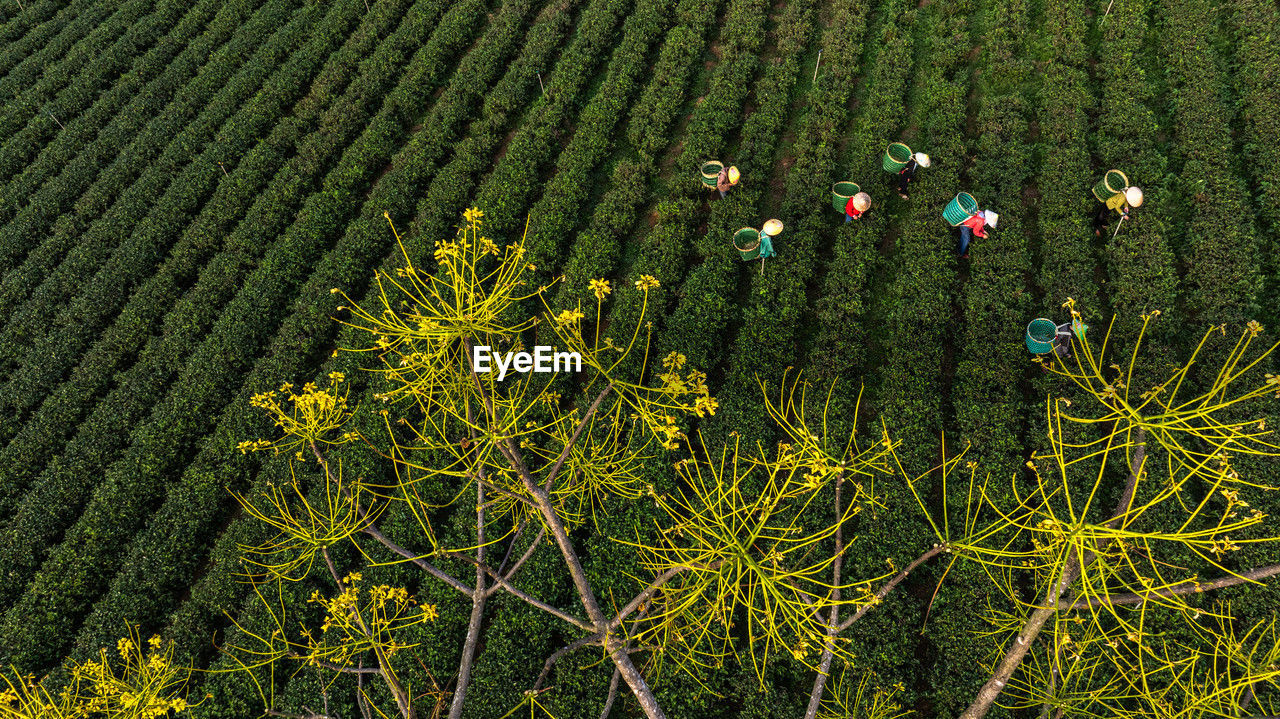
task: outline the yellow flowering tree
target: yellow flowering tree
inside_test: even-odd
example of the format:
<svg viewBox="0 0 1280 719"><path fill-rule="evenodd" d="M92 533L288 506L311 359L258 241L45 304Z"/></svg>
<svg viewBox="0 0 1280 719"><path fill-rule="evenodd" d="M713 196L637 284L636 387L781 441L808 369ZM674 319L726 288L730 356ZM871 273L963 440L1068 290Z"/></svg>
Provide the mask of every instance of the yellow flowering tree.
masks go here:
<svg viewBox="0 0 1280 719"><path fill-rule="evenodd" d="M593 518L610 497L637 497L647 490L639 475L644 464L687 446L686 419L713 415L718 407L701 372L685 367L686 359L674 352L657 363L652 383L628 381L617 368L635 352L648 366L649 325L642 322L622 333L603 332L599 309L615 288L605 279L592 280L588 288L596 303L593 323L581 306L554 311L541 300L548 287L530 288L523 240L501 248L482 234L483 212L472 209L455 239L435 243L430 271L419 266L402 247L403 267L375 276L376 303L366 308L345 295L344 322L369 338L365 345L346 348L375 358L373 400L379 407L384 431L369 437L346 428L351 414L342 374L297 390L288 385L255 396L252 403L275 420L278 437L242 441L240 451L279 451L324 468L325 491L309 494L296 477L290 485L239 499L247 512L276 530L272 541L245 551L260 588L306 577L321 559L339 592L326 602L325 643L307 636L288 638L286 612L273 613L276 632L228 649L244 669L266 670L291 659L341 673L378 674L396 698L399 716L414 717L413 694L394 670L394 656L410 647L395 637L425 615L403 608L413 601L402 595L382 625L364 615L353 580L334 565L330 549L348 541L373 563L402 562L416 566L471 599L472 611L448 716L461 716L488 598L502 590L564 621L585 636L571 648L600 645L650 716L662 716L648 684L632 660L625 621L668 577L660 576L628 606L608 614L585 572L569 532ZM525 593L514 585L515 575L536 550L548 545L558 552L574 584L582 610L568 611ZM474 497L475 534L464 547L439 542L430 517L439 508L424 500L424 489L449 485L456 505ZM389 487L348 476L327 456L330 448L355 441L369 445L390 462L396 481ZM394 506L419 525L422 540L410 548L392 541L379 527L380 514ZM432 562L443 557L475 567L471 579L452 576ZM513 548L522 537L527 544L522 555L491 562L490 549L499 542ZM647 298L658 280L644 275L629 289ZM538 335L555 344L530 353L525 343ZM588 399L580 404L560 395L567 385ZM373 588L383 599L398 590ZM259 687L269 707L270 687Z"/></svg>
<svg viewBox="0 0 1280 719"><path fill-rule="evenodd" d="M173 662L173 646L156 635L144 641L135 629L130 627L129 635L118 641L114 652L103 648L94 660L70 663L66 684L55 691L34 676L15 673L0 674L0 719L87 719L93 717L112 719L153 719L184 714L189 706L184 690L192 670Z"/></svg>
<svg viewBox="0 0 1280 719"><path fill-rule="evenodd" d="M982 499L988 510L1006 519L998 533L950 543L956 554L980 563L1014 609L992 611L989 618L1004 647L989 665L991 676L962 717L979 719L1004 692L1007 706L1040 706L1046 716L1116 716L1188 717L1241 715L1254 688L1276 684L1279 647L1272 623L1241 630L1226 603L1204 608L1190 598L1207 591L1256 582L1280 574L1280 565L1240 568L1231 558L1243 545L1274 544L1279 540L1266 515L1251 506L1247 498L1279 489L1237 471L1238 456L1275 459L1280 452L1262 418L1248 414L1261 398L1280 398L1280 379L1262 370L1279 345L1255 347L1263 329L1256 321L1248 323L1222 360L1202 369L1198 361L1212 334L1226 335L1226 327L1209 328L1188 360L1152 387L1135 386L1136 369L1142 367L1143 340L1159 312L1144 315L1140 335L1124 359L1109 361L1110 329L1096 346L1084 331L1075 335L1070 356L1047 367L1075 390L1080 408L1064 397L1050 397L1045 405L1046 450L1033 453L1026 466L1033 481L1025 490L1016 482L1011 502ZM1171 639L1149 629L1158 611L1162 624L1179 626L1180 638ZM1085 440L1068 439L1071 426L1088 429ZM1028 601L1016 587L1034 585L1036 594ZM1070 300L1064 305L1078 322L1081 317ZM1231 638L1237 631L1249 637L1248 643Z"/></svg>

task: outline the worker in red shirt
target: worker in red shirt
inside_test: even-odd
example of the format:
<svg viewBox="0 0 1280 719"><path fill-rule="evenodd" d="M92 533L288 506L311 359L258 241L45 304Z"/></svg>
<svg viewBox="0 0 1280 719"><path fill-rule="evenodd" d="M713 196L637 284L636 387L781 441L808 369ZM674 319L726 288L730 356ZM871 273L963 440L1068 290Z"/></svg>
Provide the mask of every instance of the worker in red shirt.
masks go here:
<svg viewBox="0 0 1280 719"><path fill-rule="evenodd" d="M959 254L961 258L968 258L968 247L971 241L973 235L984 238L986 237L985 227L986 223L985 214L981 211L975 211L971 216L959 225L960 237Z"/></svg>
<svg viewBox="0 0 1280 719"><path fill-rule="evenodd" d="M869 209L870 203L870 198L868 194L864 192L859 192L849 198L845 207L846 223L853 220L858 219Z"/></svg>

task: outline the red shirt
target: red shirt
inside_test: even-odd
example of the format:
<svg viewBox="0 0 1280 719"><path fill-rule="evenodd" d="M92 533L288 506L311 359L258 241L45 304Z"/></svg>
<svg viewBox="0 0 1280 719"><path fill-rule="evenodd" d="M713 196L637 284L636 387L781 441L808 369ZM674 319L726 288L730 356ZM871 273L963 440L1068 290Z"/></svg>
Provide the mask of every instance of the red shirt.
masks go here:
<svg viewBox="0 0 1280 719"><path fill-rule="evenodd" d="M975 235L979 237L987 237L984 229L985 223L985 218L980 214L974 214L960 224L970 227Z"/></svg>
<svg viewBox="0 0 1280 719"><path fill-rule="evenodd" d="M863 211L856 209L853 203L853 197L850 197L846 204L845 211L846 214L856 219L859 218Z"/></svg>

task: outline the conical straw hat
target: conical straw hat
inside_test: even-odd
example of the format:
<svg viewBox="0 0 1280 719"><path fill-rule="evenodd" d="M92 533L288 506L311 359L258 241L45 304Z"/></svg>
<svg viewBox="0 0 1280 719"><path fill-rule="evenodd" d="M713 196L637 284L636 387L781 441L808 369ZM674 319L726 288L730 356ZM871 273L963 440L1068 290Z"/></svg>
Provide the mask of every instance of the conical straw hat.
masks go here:
<svg viewBox="0 0 1280 719"><path fill-rule="evenodd" d="M931 163L929 156L922 152L915 152L914 158L918 164L922 167L928 168Z"/></svg>
<svg viewBox="0 0 1280 719"><path fill-rule="evenodd" d="M780 220L772 219L765 223L762 229L765 234L772 236L778 235L783 229L783 224Z"/></svg>
<svg viewBox="0 0 1280 719"><path fill-rule="evenodd" d="M1143 201L1143 193L1141 189L1135 186L1131 186L1125 190L1125 194L1126 202L1133 207L1137 207L1141 205Z"/></svg>
<svg viewBox="0 0 1280 719"><path fill-rule="evenodd" d="M864 211L868 209L871 203L871 198L866 192L859 192L853 196L852 201L855 208L860 211Z"/></svg>

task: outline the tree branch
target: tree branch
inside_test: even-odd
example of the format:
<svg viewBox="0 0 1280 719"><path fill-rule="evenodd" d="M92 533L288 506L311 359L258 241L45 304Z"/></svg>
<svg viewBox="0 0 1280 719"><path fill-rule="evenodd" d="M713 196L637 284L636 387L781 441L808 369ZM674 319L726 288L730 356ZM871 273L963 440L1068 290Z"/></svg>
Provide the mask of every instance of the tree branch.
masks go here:
<svg viewBox="0 0 1280 719"><path fill-rule="evenodd" d="M948 544L938 544L917 558L886 583L875 595L877 599L882 600L905 579L908 575L922 564L948 550ZM859 608L854 614L839 625L838 632L842 632L864 616L876 604L868 604Z"/></svg>
<svg viewBox="0 0 1280 719"><path fill-rule="evenodd" d="M1081 575L1098 557L1097 552L1089 551L1081 558L1076 552L1069 555L1058 580L1052 587L1042 603L1031 615L998 665L992 676L979 691L973 703L960 715L960 719L982 719L990 709L1025 656L1033 642L1051 616L1056 613L1062 596ZM1130 462L1130 470L1122 496L1112 517L1104 525L1113 528L1129 511L1145 457L1145 429L1140 427L1136 433L1136 449ZM1099 551L1104 549L1110 540L1100 542Z"/></svg>
<svg viewBox="0 0 1280 719"><path fill-rule="evenodd" d="M547 477L543 485L544 491L549 491L577 441L602 402L611 391L614 383L610 382L592 403L566 444L563 450L548 472Z"/></svg>
<svg viewBox="0 0 1280 719"><path fill-rule="evenodd" d="M607 699L601 713L600 719L608 719L611 709L616 698L620 675L620 671L615 667L610 683Z"/></svg>
<svg viewBox="0 0 1280 719"><path fill-rule="evenodd" d="M486 565L482 565L475 559L466 555L449 551L442 551L441 555L462 561L482 566L483 571L501 587L523 601L577 627L589 632L595 632L596 628L592 623L573 616L527 594L511 585L508 579Z"/></svg>
<svg viewBox="0 0 1280 719"><path fill-rule="evenodd" d="M1069 605L1059 604L1060 608L1068 607L1072 609L1089 609L1101 606L1139 604L1152 599L1166 598L1214 590L1280 575L1280 563L1239 573L1239 576L1228 576L1206 583L1192 583L1173 588L1162 589L1144 593L1127 593L1103 596L1088 600L1077 601Z"/></svg>
<svg viewBox="0 0 1280 719"><path fill-rule="evenodd" d="M834 655L834 640L839 631L839 608L843 550L841 494L843 475L842 471L836 478L835 487L835 515L837 523L835 535L835 553L833 561L833 579L831 593L832 603L828 623L826 640L805 715L805 719L815 719L821 704Z"/></svg>

